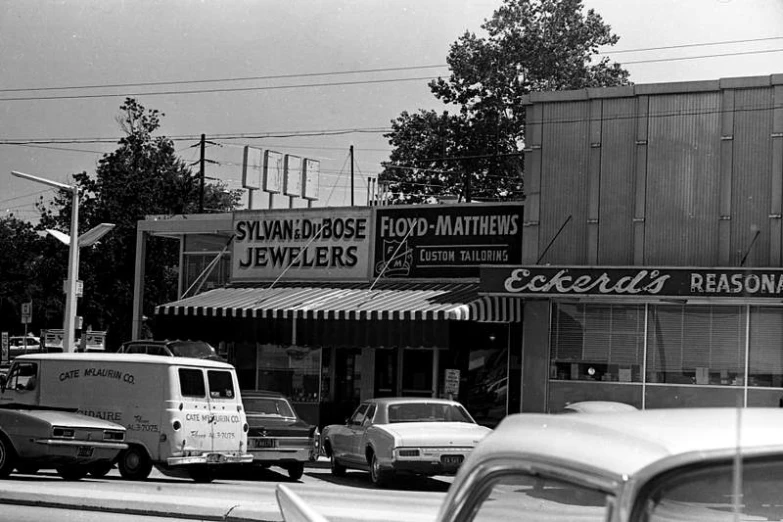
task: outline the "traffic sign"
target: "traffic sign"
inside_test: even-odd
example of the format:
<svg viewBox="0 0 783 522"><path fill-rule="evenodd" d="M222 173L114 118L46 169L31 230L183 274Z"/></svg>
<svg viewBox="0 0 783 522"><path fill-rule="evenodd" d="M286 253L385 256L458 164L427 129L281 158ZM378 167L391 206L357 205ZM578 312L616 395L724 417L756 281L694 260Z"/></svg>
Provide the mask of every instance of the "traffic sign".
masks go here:
<svg viewBox="0 0 783 522"><path fill-rule="evenodd" d="M24 324L28 324L32 322L32 301L28 302L22 303L21 308L21 322Z"/></svg>

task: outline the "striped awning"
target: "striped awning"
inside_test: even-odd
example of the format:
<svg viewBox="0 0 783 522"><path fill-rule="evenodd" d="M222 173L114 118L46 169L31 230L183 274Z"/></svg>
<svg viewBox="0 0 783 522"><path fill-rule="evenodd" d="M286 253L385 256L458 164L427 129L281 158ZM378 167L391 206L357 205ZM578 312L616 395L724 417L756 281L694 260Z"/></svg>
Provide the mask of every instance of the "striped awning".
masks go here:
<svg viewBox="0 0 783 522"><path fill-rule="evenodd" d="M500 297L478 296L478 283L398 282L378 283L371 291L368 283L323 284L309 283L280 283L275 286L231 286L212 290L195 296L158 306L155 314L166 316L221 317L277 319L370 320L405 320L436 321L440 320L509 321L521 321L521 303L507 303L517 299Z"/></svg>

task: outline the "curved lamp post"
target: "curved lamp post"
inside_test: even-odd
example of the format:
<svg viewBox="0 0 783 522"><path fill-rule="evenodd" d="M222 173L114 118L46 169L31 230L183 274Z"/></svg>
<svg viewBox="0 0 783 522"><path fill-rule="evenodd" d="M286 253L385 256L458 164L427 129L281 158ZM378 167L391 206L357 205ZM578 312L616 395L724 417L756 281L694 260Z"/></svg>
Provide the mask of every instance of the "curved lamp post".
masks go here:
<svg viewBox="0 0 783 522"><path fill-rule="evenodd" d="M107 223L102 223L79 237L78 232L78 210L79 204L78 189L77 185L70 185L12 170L12 175L68 191L72 193L72 210L70 236L55 230L46 230L52 235L69 246L68 275L66 285L66 301L63 326L63 352L74 352L75 321L77 305L77 286L79 267L79 247L93 245L101 237L110 231L116 225Z"/></svg>

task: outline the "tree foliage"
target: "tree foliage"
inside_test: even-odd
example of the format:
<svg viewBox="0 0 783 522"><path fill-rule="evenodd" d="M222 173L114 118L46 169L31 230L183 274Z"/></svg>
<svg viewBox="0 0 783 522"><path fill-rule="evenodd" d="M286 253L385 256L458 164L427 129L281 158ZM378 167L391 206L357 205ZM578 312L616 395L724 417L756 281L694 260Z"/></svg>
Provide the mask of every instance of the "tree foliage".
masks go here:
<svg viewBox="0 0 783 522"><path fill-rule="evenodd" d="M392 131L386 135L393 148L389 162L380 176L380 182L389 187L388 199L393 203L429 201L435 197L452 195L469 201L474 198L505 200L523 199L523 150L525 133L525 109L521 97L535 91L553 91L628 84L629 74L620 65L598 57L599 47L617 44L619 39L593 9L584 12L582 0L506 0L482 26L488 35L481 38L468 31L451 46L447 58L451 76L433 81L428 85L435 97L457 110L454 114L424 111L414 114L404 113L392 122Z"/></svg>
<svg viewBox="0 0 783 522"><path fill-rule="evenodd" d="M40 294L40 287L37 276L37 269L41 261L41 242L32 224L10 215L0 219L0 276L0 331L8 331L12 333L20 333L22 328L21 319L21 304Z"/></svg>
<svg viewBox="0 0 783 522"><path fill-rule="evenodd" d="M84 295L79 302L79 313L83 318L85 328L107 329L111 346L130 338L135 265L137 221L151 215L172 215L200 212L200 179L175 153L173 142L166 137L153 135L159 128L163 114L156 110L148 110L132 98L128 98L120 108L119 124L126 135L118 141L118 148L100 159L94 176L82 172L73 176L73 184L79 187L79 230L80 234L101 223L114 223L116 227L93 246L80 249L79 277L84 283ZM148 244L145 284L144 314L152 315L154 305L175 298L178 278L179 242L154 237ZM70 230L72 199L70 192L60 191L52 202L38 204L41 215L39 229L53 228L65 231ZM45 257L55 277L45 285L44 291L51 295L58 288L62 296L62 281L67 265L67 247L51 239L45 246ZM240 192L227 190L224 184L205 184L204 207L221 211L231 211L239 204ZM54 312L62 318L62 308Z"/></svg>

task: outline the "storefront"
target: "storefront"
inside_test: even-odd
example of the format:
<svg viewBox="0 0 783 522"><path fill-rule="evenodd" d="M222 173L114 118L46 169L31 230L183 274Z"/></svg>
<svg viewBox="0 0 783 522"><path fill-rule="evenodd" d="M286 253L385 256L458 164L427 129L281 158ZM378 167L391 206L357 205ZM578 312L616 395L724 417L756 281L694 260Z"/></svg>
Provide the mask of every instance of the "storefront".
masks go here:
<svg viewBox="0 0 783 522"><path fill-rule="evenodd" d="M155 336L165 338L199 338L215 344L237 368L242 389L271 389L290 395L301 415L318 424L341 422L363 398L387 396L456 397L483 423L494 426L509 411L519 411L519 386L521 307L519 300L479 296L478 269L484 263L520 264L522 205L476 205L428 205L413 207L303 209L236 212L233 217L230 282L221 287L156 307Z"/></svg>
<svg viewBox="0 0 783 522"><path fill-rule="evenodd" d="M583 400L608 400L625 402L641 408L704 406L779 406L783 396L783 269L702 269L647 267L598 267L526 266L522 267L488 267L482 270L482 291L490 295L514 296L525 301L525 310L537 308L548 317L548 327L526 336L524 342L547 347L547 374L532 377L535 383L525 383L545 390L547 410L556 412L567 403Z"/></svg>

